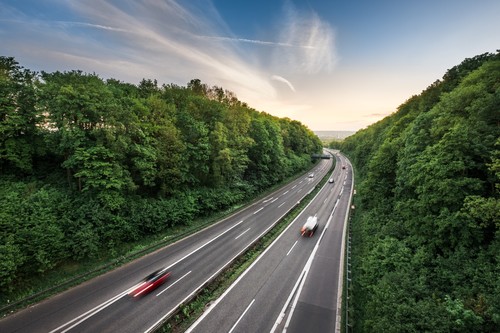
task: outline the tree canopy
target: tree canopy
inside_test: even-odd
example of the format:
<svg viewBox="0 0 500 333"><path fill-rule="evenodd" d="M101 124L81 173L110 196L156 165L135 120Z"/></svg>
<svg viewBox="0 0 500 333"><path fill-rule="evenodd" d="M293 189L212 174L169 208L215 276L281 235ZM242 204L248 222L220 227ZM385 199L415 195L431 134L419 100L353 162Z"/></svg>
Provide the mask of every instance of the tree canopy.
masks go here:
<svg viewBox="0 0 500 333"><path fill-rule="evenodd" d="M441 80L436 81L419 95L411 97L392 115L346 139L340 147L352 160L358 174L358 193L353 230L353 268L354 332L498 332L500 325L500 200L500 53L481 55L468 59L448 71Z"/></svg>

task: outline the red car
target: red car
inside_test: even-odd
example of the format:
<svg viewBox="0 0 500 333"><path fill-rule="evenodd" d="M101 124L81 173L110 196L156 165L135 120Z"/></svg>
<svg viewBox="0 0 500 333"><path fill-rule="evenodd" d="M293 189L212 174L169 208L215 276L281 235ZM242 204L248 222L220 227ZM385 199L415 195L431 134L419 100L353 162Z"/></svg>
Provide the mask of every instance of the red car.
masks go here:
<svg viewBox="0 0 500 333"><path fill-rule="evenodd" d="M133 297L137 297L145 295L152 291L164 283L171 274L171 272L167 272L166 268L155 271L150 274L142 280L142 282L135 286L128 294Z"/></svg>

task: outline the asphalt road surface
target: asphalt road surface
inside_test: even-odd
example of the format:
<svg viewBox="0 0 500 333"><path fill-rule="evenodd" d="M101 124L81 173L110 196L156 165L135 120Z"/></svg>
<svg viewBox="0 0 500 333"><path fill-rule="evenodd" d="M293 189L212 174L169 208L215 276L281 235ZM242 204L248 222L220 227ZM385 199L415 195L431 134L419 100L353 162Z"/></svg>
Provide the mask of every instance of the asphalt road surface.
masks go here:
<svg viewBox="0 0 500 333"><path fill-rule="evenodd" d="M330 170L333 159L320 161L313 171L316 176L309 178L307 174L220 222L178 242L127 264L35 305L15 313L0 320L0 333L19 332L25 333L34 332L150 332L163 320L176 310L179 305L190 298L225 267L239 254L260 237L317 185L321 178ZM127 292L149 273L167 266L172 273L166 283L151 293L139 299L130 297ZM311 246L317 238L299 240L306 246Z"/></svg>
<svg viewBox="0 0 500 333"><path fill-rule="evenodd" d="M352 192L352 169L350 164L342 155L336 155L337 166L333 173L334 184L327 183L314 199L305 209L261 256L228 289L220 298L216 300L194 324L186 332L206 333L225 332L335 332L340 316L337 310L342 284L342 275L341 260L343 253L342 239ZM318 216L319 228L312 237L301 236L300 229L309 216Z"/></svg>

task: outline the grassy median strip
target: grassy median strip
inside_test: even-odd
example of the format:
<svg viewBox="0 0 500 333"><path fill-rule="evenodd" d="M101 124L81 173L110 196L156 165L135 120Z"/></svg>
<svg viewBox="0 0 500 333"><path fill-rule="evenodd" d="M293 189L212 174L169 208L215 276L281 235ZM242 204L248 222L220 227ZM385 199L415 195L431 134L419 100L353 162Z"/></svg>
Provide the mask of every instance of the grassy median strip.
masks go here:
<svg viewBox="0 0 500 333"><path fill-rule="evenodd" d="M204 311L210 304L223 294L223 293L252 263L283 231L300 213L314 197L328 180L330 173L334 169L334 164L331 169L315 187L311 192L307 195L291 210L265 235L253 245L250 247L212 281L206 286L189 302L183 305L160 327L154 332L161 333L177 333L184 332Z"/></svg>

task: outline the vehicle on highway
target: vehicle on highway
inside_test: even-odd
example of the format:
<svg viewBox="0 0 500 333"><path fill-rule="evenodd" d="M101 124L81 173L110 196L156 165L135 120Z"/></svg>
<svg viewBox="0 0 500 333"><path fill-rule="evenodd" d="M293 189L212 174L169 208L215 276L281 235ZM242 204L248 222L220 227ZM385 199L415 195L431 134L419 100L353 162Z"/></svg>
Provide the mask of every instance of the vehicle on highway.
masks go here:
<svg viewBox="0 0 500 333"><path fill-rule="evenodd" d="M346 169L346 166L344 165L343 164L342 169Z"/></svg>
<svg viewBox="0 0 500 333"><path fill-rule="evenodd" d="M129 292L129 296L136 297L143 296L147 294L162 285L168 278L171 274L171 272L168 272L166 268L163 268L152 273L147 276Z"/></svg>
<svg viewBox="0 0 500 333"><path fill-rule="evenodd" d="M334 179L332 178L330 178L329 181L329 183L334 183Z"/></svg>
<svg viewBox="0 0 500 333"><path fill-rule="evenodd" d="M310 173L308 176L309 178L313 178L314 177L314 173Z"/></svg>
<svg viewBox="0 0 500 333"><path fill-rule="evenodd" d="M317 230L318 226L318 220L316 216L309 216L306 222L301 229L301 235L303 236L307 236L312 237L315 231Z"/></svg>

